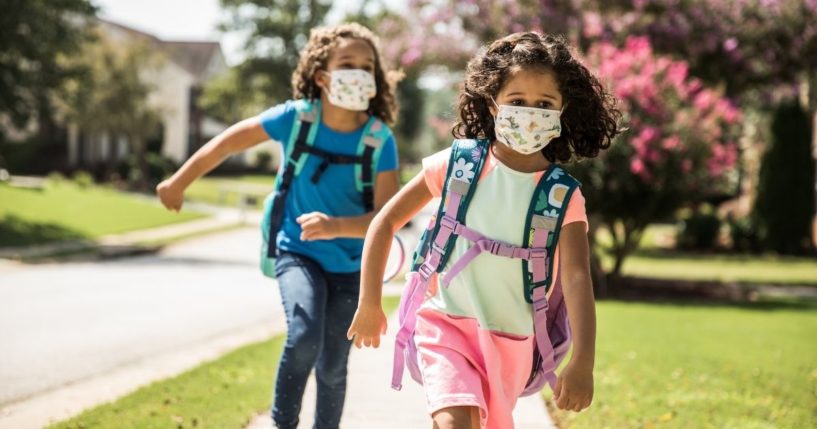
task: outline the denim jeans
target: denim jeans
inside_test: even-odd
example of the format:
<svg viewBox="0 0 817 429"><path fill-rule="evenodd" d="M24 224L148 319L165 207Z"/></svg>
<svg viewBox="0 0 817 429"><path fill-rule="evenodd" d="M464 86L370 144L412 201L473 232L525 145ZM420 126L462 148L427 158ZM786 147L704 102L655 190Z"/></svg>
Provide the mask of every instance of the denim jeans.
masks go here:
<svg viewBox="0 0 817 429"><path fill-rule="evenodd" d="M311 371L315 368L317 384L317 396L314 429L331 429L339 427L346 391L347 363L351 342L345 337L358 303L360 273L330 273L323 270L317 262L304 256L282 251L276 262L276 274L287 319L287 339L278 368L272 416L277 427L283 429L297 428L305 386Z"/></svg>

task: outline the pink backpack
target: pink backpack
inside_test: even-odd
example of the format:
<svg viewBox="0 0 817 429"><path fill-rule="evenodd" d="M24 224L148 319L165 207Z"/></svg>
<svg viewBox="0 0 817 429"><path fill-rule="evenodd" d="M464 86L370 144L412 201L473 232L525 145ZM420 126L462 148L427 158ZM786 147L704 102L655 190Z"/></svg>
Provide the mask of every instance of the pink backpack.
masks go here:
<svg viewBox="0 0 817 429"><path fill-rule="evenodd" d="M556 164L552 164L538 183L529 207L523 245L519 247L490 239L465 225L465 216L482 170L490 143L486 140L454 140L440 206L414 253L414 262L401 298L398 317L400 326L396 339L392 383L392 389L401 390L403 370L407 367L413 379L422 384L414 338L416 312L424 301L430 279L446 267L457 236L474 243L467 252L450 266L439 282L441 287L448 287L449 281L483 251L504 257L520 259L524 282L519 291L533 307L535 341L533 365L523 396L530 395L541 391L546 382L554 389L556 380L555 370L569 349L571 335L559 277L552 281L552 263L568 200L580 183ZM473 176L464 173L474 171Z"/></svg>

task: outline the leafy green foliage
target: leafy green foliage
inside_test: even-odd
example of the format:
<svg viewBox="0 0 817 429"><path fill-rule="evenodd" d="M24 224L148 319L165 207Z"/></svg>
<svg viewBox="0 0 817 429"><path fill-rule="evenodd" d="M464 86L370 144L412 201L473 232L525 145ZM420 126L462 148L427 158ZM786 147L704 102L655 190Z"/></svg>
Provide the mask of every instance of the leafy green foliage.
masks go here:
<svg viewBox="0 0 817 429"><path fill-rule="evenodd" d="M310 30L322 24L333 2L326 0L221 0L221 6L227 11L228 19L219 26L224 31L248 32L244 50L245 60L230 72L208 84L201 99L201 106L214 117L229 123L257 114L267 107L291 98L291 76L296 66L302 49L306 44Z"/></svg>
<svg viewBox="0 0 817 429"><path fill-rule="evenodd" d="M31 117L38 116L41 120L50 119L51 109L50 99L51 91L59 87L64 80L82 71L79 67L66 67L63 61L66 56L73 54L88 36L83 26L76 23L94 16L96 9L89 0L3 0L0 16L0 81L0 114L6 114L17 127L23 127Z"/></svg>
<svg viewBox="0 0 817 429"><path fill-rule="evenodd" d="M789 254L804 253L811 249L811 231L813 218L815 214L815 162L811 153L811 142L812 134L810 118L797 101L780 104L774 115L772 126L773 139L762 160L758 193L754 209L754 214L762 240L767 247L781 253Z"/></svg>

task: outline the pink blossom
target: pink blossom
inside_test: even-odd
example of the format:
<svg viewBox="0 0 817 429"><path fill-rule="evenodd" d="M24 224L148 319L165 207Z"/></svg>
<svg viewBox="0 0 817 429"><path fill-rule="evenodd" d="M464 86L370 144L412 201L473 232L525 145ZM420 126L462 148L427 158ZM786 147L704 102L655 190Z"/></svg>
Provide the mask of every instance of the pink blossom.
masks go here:
<svg viewBox="0 0 817 429"><path fill-rule="evenodd" d="M724 41L723 46L725 51L729 53L730 53L736 50L738 46L738 42L736 38L732 37Z"/></svg>
<svg viewBox="0 0 817 429"><path fill-rule="evenodd" d="M593 12L588 12L583 15L584 20L584 24L583 28L584 36L588 38L593 38L598 37L602 35L604 29L602 19L600 14Z"/></svg>
<svg viewBox="0 0 817 429"><path fill-rule="evenodd" d="M681 145L681 139L676 135L674 135L663 139L661 145L664 149L672 151L678 149Z"/></svg>
<svg viewBox="0 0 817 429"><path fill-rule="evenodd" d="M400 61L403 66L407 66L412 64L419 59L422 55L422 51L417 47L412 47L405 51L405 52L401 57Z"/></svg>
<svg viewBox="0 0 817 429"><path fill-rule="evenodd" d="M645 165L641 159L632 159L630 165L630 169L632 173L640 176L646 172L646 168Z"/></svg>
<svg viewBox="0 0 817 429"><path fill-rule="evenodd" d="M716 101L714 95L711 91L707 90L702 90L694 97L693 104L695 108L701 111L705 111L711 109Z"/></svg>

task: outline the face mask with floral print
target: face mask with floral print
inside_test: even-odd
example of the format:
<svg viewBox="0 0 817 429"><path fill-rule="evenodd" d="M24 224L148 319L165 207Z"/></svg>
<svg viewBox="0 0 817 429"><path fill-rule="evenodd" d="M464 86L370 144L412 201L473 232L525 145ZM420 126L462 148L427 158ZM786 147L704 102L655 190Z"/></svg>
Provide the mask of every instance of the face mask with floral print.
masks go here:
<svg viewBox="0 0 817 429"><path fill-rule="evenodd" d="M504 105L497 105L498 111L495 121L495 132L497 140L505 144L517 152L527 155L541 150L549 144L551 140L561 135L560 110L553 110L520 106Z"/></svg>
<svg viewBox="0 0 817 429"><path fill-rule="evenodd" d="M376 95L376 85L374 76L370 73L361 69L343 69L330 72L331 80L328 95L328 100L334 105L346 109L356 111L364 111L368 109L370 99Z"/></svg>

